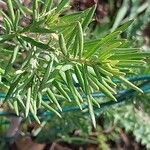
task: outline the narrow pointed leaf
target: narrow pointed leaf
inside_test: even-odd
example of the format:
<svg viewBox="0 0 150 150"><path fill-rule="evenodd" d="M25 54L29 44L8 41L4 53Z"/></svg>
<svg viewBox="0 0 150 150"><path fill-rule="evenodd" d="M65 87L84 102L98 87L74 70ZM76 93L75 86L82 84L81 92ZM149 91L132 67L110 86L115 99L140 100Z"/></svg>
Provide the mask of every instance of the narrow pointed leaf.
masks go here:
<svg viewBox="0 0 150 150"><path fill-rule="evenodd" d="M116 29L114 32L119 31L123 32L132 24L134 20L129 20L129 21L125 23Z"/></svg>
<svg viewBox="0 0 150 150"><path fill-rule="evenodd" d="M123 3L118 12L114 23L112 28L111 31L114 31L119 25L125 16L129 8L129 0L124 0Z"/></svg>
<svg viewBox="0 0 150 150"><path fill-rule="evenodd" d="M62 109L55 96L51 90L49 89L47 89L47 93L48 95L51 99L56 105L61 112L62 110Z"/></svg>
<svg viewBox="0 0 150 150"><path fill-rule="evenodd" d="M89 80L89 84L94 90L98 91L99 89L99 88L95 82L89 77L88 80Z"/></svg>
<svg viewBox="0 0 150 150"><path fill-rule="evenodd" d="M92 80L96 83L99 88L99 90L111 99L115 100L113 101L117 101L117 100L108 89L95 78L92 78Z"/></svg>
<svg viewBox="0 0 150 150"><path fill-rule="evenodd" d="M15 17L14 11L13 7L12 0L7 0L6 3L7 1L8 10L10 11L8 11L11 18L14 23Z"/></svg>
<svg viewBox="0 0 150 150"><path fill-rule="evenodd" d="M12 56L11 63L12 65L15 61L19 50L19 45L15 47L14 52Z"/></svg>
<svg viewBox="0 0 150 150"><path fill-rule="evenodd" d="M50 59L50 61L49 61L46 69L41 83L40 89L43 89L43 87L48 80L49 77L52 70L54 60L52 59L54 58Z"/></svg>
<svg viewBox="0 0 150 150"><path fill-rule="evenodd" d="M1 35L0 38L0 42L2 43L6 41L8 41L14 38L15 36L15 34L7 34L5 35Z"/></svg>
<svg viewBox="0 0 150 150"><path fill-rule="evenodd" d="M20 11L18 9L15 16L15 19L14 24L15 30L17 30L20 18Z"/></svg>
<svg viewBox="0 0 150 150"><path fill-rule="evenodd" d="M61 113L59 113L45 102L43 101L42 100L41 105L48 110L53 112L58 116L61 118L62 118L60 114Z"/></svg>
<svg viewBox="0 0 150 150"><path fill-rule="evenodd" d="M74 58L77 57L77 56L79 52L79 47L78 40L78 36L76 34L75 39L72 50Z"/></svg>
<svg viewBox="0 0 150 150"><path fill-rule="evenodd" d="M17 116L19 116L19 114L18 103L16 99L13 101L13 103L14 109L16 113Z"/></svg>
<svg viewBox="0 0 150 150"><path fill-rule="evenodd" d="M7 34L10 34L11 30L12 30L11 25L7 19L8 18L4 18L4 23L5 29Z"/></svg>
<svg viewBox="0 0 150 150"><path fill-rule="evenodd" d="M38 92L37 101L37 107L40 108L41 106L42 100L42 96L40 92Z"/></svg>
<svg viewBox="0 0 150 150"><path fill-rule="evenodd" d="M53 0L46 0L43 5L44 5L43 8L43 10L42 10L44 13L49 11L51 9L53 2Z"/></svg>
<svg viewBox="0 0 150 150"><path fill-rule="evenodd" d="M70 90L74 99L78 105L81 110L82 110L82 106L80 102L81 98L79 101L79 96L78 98L77 93L74 86L73 81L70 70L68 70L64 73L66 74L66 79L68 87Z"/></svg>
<svg viewBox="0 0 150 150"><path fill-rule="evenodd" d="M87 66L86 65L82 65L82 71L84 83L84 87L85 91L84 91L86 95L89 95L90 91L89 92L88 81L88 75Z"/></svg>
<svg viewBox="0 0 150 150"><path fill-rule="evenodd" d="M27 93L26 105L25 116L26 117L28 117L30 107L31 103L30 104L31 100L31 87L29 87Z"/></svg>
<svg viewBox="0 0 150 150"><path fill-rule="evenodd" d="M107 76L108 76L112 77L113 75L113 74L107 71L101 67L99 67L98 70L103 74Z"/></svg>
<svg viewBox="0 0 150 150"><path fill-rule="evenodd" d="M11 84L9 89L3 102L5 103L11 96L11 95L13 92L15 88L21 79L23 75L24 74L19 74L21 75L18 75L12 84Z"/></svg>
<svg viewBox="0 0 150 150"><path fill-rule="evenodd" d="M90 9L87 15L82 24L83 30L83 31L87 28L89 24L92 20L92 18L96 9L96 5L95 5L91 8Z"/></svg>
<svg viewBox="0 0 150 150"><path fill-rule="evenodd" d="M104 80L112 86L116 87L117 85L113 82L111 78L107 76L106 78L102 77Z"/></svg>
<svg viewBox="0 0 150 150"><path fill-rule="evenodd" d="M43 49L50 49L50 47L48 45L38 41L36 41L33 39L29 37L25 36L21 36L21 38L27 42L28 42L34 46L36 46Z"/></svg>
<svg viewBox="0 0 150 150"><path fill-rule="evenodd" d="M88 106L91 119L92 121L92 125L93 123L94 128L96 128L96 121L94 112L92 102L89 96L87 98L88 102Z"/></svg>
<svg viewBox="0 0 150 150"><path fill-rule="evenodd" d="M92 46L94 47L83 56L86 58L92 57L90 56L96 53L95 52L99 49L101 45L106 43L110 40L117 37L121 32L122 31L117 31L112 33L111 33L106 36L99 41L99 43L98 43L94 46Z"/></svg>
<svg viewBox="0 0 150 150"><path fill-rule="evenodd" d="M20 0L13 0L14 2L14 3L23 15L26 16L26 12L24 11L24 7L23 6L20 2Z"/></svg>
<svg viewBox="0 0 150 150"><path fill-rule="evenodd" d="M61 0L61 1L57 7L56 11L54 12L59 13L64 9L65 5L70 1L68 0Z"/></svg>
<svg viewBox="0 0 150 150"><path fill-rule="evenodd" d="M108 84L102 77L102 81L101 79L103 85L111 92L114 94L117 94L115 90L111 87L110 88L110 84L109 86Z"/></svg>
<svg viewBox="0 0 150 150"><path fill-rule="evenodd" d="M8 64L5 69L5 75L9 72L12 66L15 61L19 50L19 46L17 45L14 49L13 53L8 63Z"/></svg>
<svg viewBox="0 0 150 150"><path fill-rule="evenodd" d="M93 104L95 104L99 109L100 107L100 105L97 100L90 95L90 99L92 100Z"/></svg>
<svg viewBox="0 0 150 150"><path fill-rule="evenodd" d="M143 91L139 88L126 79L124 77L120 76L116 76L116 78L117 78L123 82L128 86L137 91L141 93L143 93Z"/></svg>
<svg viewBox="0 0 150 150"><path fill-rule="evenodd" d="M110 57L106 57L116 48L118 47L123 43L119 42L115 42L117 43L114 43L107 48L102 50L101 51L99 56L100 60L104 60Z"/></svg>
<svg viewBox="0 0 150 150"><path fill-rule="evenodd" d="M83 78L80 70L78 66L76 64L74 67L74 71L78 81L83 91L85 91L84 87L85 89L85 87Z"/></svg>
<svg viewBox="0 0 150 150"><path fill-rule="evenodd" d="M118 60L122 59L120 60L125 59L130 59L130 60L135 58L139 59L138 58L142 59L148 57L150 57L150 53L148 52L144 52L140 53L134 53L122 54L118 54L114 55L109 59L116 60L114 59Z"/></svg>
<svg viewBox="0 0 150 150"><path fill-rule="evenodd" d="M66 46L68 50L69 49L75 38L76 34L76 27L74 27L74 28L70 34L69 38L68 38Z"/></svg>
<svg viewBox="0 0 150 150"><path fill-rule="evenodd" d="M53 81L54 85L60 93L60 94L64 96L64 98L65 98L69 101L71 102L71 100L69 96L58 82L54 81L54 83Z"/></svg>
<svg viewBox="0 0 150 150"><path fill-rule="evenodd" d="M39 119L35 113L33 108L31 104L29 107L29 108L32 115L35 120L36 120L38 124L40 124L40 120Z"/></svg>
<svg viewBox="0 0 150 150"><path fill-rule="evenodd" d="M32 9L33 13L33 18L36 19L38 18L38 0L33 0L33 4L32 7L33 5Z"/></svg>
<svg viewBox="0 0 150 150"><path fill-rule="evenodd" d="M83 102L83 98L82 97L76 88L74 88L75 93L79 100L79 102ZM81 105L80 106L81 108Z"/></svg>
<svg viewBox="0 0 150 150"><path fill-rule="evenodd" d="M77 26L78 28L78 35L79 49L79 58L81 59L83 51L84 40L83 36L83 32L82 27L80 22L79 21Z"/></svg>
<svg viewBox="0 0 150 150"><path fill-rule="evenodd" d="M65 57L66 55L67 57L67 52L65 40L62 33L61 35L60 33L59 38L59 44L61 51Z"/></svg>

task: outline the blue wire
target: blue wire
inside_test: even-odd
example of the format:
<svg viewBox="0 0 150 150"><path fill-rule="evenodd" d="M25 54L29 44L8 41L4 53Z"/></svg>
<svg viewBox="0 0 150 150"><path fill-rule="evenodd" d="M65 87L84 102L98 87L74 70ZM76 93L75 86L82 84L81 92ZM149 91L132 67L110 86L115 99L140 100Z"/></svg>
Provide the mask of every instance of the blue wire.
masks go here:
<svg viewBox="0 0 150 150"><path fill-rule="evenodd" d="M0 93L0 98L5 98L6 94L2 93Z"/></svg>
<svg viewBox="0 0 150 150"><path fill-rule="evenodd" d="M109 104L110 106L116 104L121 103L119 102L125 101L126 97L132 96L132 95L136 92L132 89L128 90L125 90L119 91L117 95L116 96L118 101L117 102L111 101L101 104L101 108L98 108L97 111L99 111L99 112L105 109L106 105L108 109ZM142 84L139 86L144 92L145 93L150 93L150 76L141 76L143 77L130 78L130 82L132 79L132 81L145 80L149 80L147 81L146 81ZM75 106L71 107L66 107L63 109L63 113L68 112L79 111L79 107L78 106ZM0 116L16 116L16 114L14 113L4 112L0 112ZM50 116L54 115L53 112L45 112L41 114L38 114L42 117L47 116L51 117ZM94 98L105 96L105 95L99 92L97 92L92 94ZM0 93L0 97L2 98L3 97L4 99L5 95L4 93ZM85 109L88 107L85 105L84 104L83 109Z"/></svg>
<svg viewBox="0 0 150 150"><path fill-rule="evenodd" d="M127 96L129 100L129 97L134 95L135 91L131 89L130 90L126 90L120 91L117 95L117 97L116 95L118 101L116 102L112 101L106 102L101 104L101 108L96 108L96 112L101 112L102 110L104 111L106 106L108 109L109 107L107 106L115 105L113 104L118 104L126 100L126 98ZM62 113L64 113L78 111L80 110L78 106L74 106L70 107L66 107L64 108ZM42 112L38 114L40 118L41 117L51 117L55 114L52 112ZM0 116L7 116L11 117L14 116L18 116L14 113L6 112L0 112ZM144 89L144 87L141 87L141 88L144 92L145 93L150 93L150 90ZM87 105L83 105L83 110L87 108L88 107ZM95 92L95 96L97 97L101 96L99 94L99 92L97 96Z"/></svg>
<svg viewBox="0 0 150 150"><path fill-rule="evenodd" d="M127 80L129 81L134 82L142 80L150 80L150 75L140 75L142 76L138 76L128 77ZM115 83L120 83L120 81L118 80L114 80Z"/></svg>
<svg viewBox="0 0 150 150"><path fill-rule="evenodd" d="M133 82L143 80L150 80L150 75L144 75L140 76L128 77L127 80ZM105 96L105 95L99 92L95 93L93 93L93 96L96 97L101 97ZM0 98L5 98L6 94L0 92ZM120 83L121 81L114 79L115 84L116 83ZM78 86L80 85L76 83L76 86ZM44 99L46 99L45 96ZM150 87L149 86L149 88L150 88ZM84 96L83 95L83 97L84 97Z"/></svg>
<svg viewBox="0 0 150 150"><path fill-rule="evenodd" d="M144 80L142 81L146 80L150 80L150 75L142 75L138 76L128 77L126 79L131 82L134 82ZM116 79L113 79L113 82L116 83L121 83L121 81ZM80 86L78 83L74 84L78 87Z"/></svg>

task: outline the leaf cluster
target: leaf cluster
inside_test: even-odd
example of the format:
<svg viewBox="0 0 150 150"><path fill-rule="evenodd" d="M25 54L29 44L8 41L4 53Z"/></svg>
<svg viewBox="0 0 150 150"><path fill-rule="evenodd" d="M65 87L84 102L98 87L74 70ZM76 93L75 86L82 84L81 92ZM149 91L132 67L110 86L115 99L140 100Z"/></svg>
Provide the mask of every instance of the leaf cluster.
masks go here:
<svg viewBox="0 0 150 150"><path fill-rule="evenodd" d="M118 113L119 111L116 112L114 116L115 116L115 120L119 127L125 128L126 132L131 133L134 135L137 142L141 142L141 144L146 146L147 150L148 149L150 148L150 143L149 145L150 139L150 135L149 137L150 132L149 123L149 114L145 112L142 110L136 108L132 106L127 105L124 109L125 111L127 108L128 112L124 113L122 112L124 111L120 111L119 115ZM121 118L123 117L124 119Z"/></svg>
<svg viewBox="0 0 150 150"><path fill-rule="evenodd" d="M92 96L92 93L100 91L106 95L111 100L118 101L115 97L117 86L113 79L115 78L121 81L129 87L143 94L142 90L127 80L124 75L133 73L132 69L144 67L146 66L146 58L150 56L150 53L142 52L137 48L132 48L132 43L125 39L120 38L120 34L126 30L131 25L132 20L127 22L102 38L93 40L87 40L86 35L88 29L88 25L92 22L92 18L95 12L96 6L94 6L84 11L63 15L64 10L68 7L69 0L63 0L55 7L52 0L41 1L39 0L33 0L32 8L27 8L21 4L19 0L6 0L7 4L8 12L1 11L3 18L3 33L0 37L0 75L3 80L1 80L1 86L6 89L7 93L4 102L7 102L11 108L15 110L16 114L22 116L29 117L31 113L33 117L39 124L38 112L42 109L54 112L54 113L60 117L64 106L71 106L77 105L82 110L85 105L88 106L88 110L95 128L96 124L94 112L94 107L100 107L101 104ZM25 26L22 26L21 19L28 16L31 17L30 23ZM45 102L45 97L49 99Z"/></svg>

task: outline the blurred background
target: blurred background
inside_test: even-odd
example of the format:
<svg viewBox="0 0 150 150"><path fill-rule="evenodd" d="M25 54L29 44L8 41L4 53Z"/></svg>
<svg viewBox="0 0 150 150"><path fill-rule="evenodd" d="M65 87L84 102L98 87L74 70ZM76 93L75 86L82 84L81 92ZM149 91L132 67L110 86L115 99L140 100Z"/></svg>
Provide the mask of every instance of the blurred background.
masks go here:
<svg viewBox="0 0 150 150"><path fill-rule="evenodd" d="M12 139L5 137L7 130L9 130L10 121L13 117L1 115L0 120L0 149L10 149L17 150L15 149L28 150L42 150L46 149L53 150L114 150L146 150L150 149L150 94L146 93L143 97L135 94L126 98L128 99L119 105L116 105L102 112L98 112L97 125L97 130L93 129L90 123L90 120L88 116L84 116L80 113L76 113L72 112L64 114L63 120L57 120L54 116L43 121L41 126L39 126L34 122L28 123L30 124L23 123L19 129L17 137ZM132 42L133 46L139 47L143 49L143 51L150 51L150 0L73 0L69 3L71 5L62 15L77 11L81 11L86 9L97 3L97 8L92 22L89 27L90 31L88 33L87 39L91 39L100 38L112 31L125 22L134 18L134 22L122 36L124 38L128 38ZM4 0L0 0L0 9L4 11L8 11ZM33 1L29 0L22 0L22 3L27 7L31 7ZM140 71L146 75L150 75L150 67ZM24 24L28 24L31 18L27 16L22 22ZM54 0L54 5L57 4L60 0ZM0 15L0 21L2 21L2 17ZM135 68L135 72L139 73ZM1 25L0 27L0 33L1 31ZM148 60L148 61L150 65L150 60ZM12 125L13 121L11 121Z"/></svg>

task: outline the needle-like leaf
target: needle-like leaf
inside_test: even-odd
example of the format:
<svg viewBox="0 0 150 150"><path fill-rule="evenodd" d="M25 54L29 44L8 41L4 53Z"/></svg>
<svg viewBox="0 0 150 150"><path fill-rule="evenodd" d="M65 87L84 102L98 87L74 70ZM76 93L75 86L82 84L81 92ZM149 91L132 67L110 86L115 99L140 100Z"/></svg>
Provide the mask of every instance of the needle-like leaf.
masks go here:
<svg viewBox="0 0 150 150"><path fill-rule="evenodd" d="M31 88L32 87L28 88L27 95L26 104L25 117L28 117L30 107L31 103Z"/></svg>

